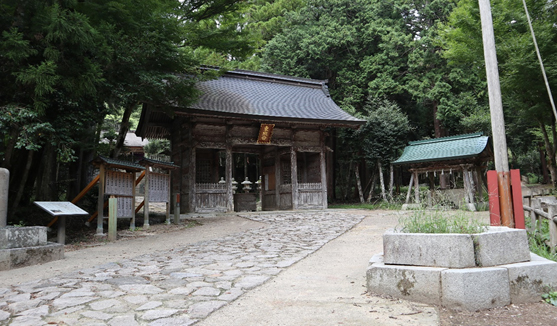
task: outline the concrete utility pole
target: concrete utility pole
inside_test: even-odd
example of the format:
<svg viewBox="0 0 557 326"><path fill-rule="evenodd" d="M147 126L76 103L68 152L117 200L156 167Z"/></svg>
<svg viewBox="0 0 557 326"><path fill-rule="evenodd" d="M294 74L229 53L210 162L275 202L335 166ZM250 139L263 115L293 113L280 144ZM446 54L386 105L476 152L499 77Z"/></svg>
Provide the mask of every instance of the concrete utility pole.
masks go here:
<svg viewBox="0 0 557 326"><path fill-rule="evenodd" d="M489 0L479 0L485 62L488 85L489 99L493 140L495 165L498 176L498 183L500 200L501 216L501 223L505 226L513 227L513 216L510 183L510 177L503 111L497 61L491 9Z"/></svg>

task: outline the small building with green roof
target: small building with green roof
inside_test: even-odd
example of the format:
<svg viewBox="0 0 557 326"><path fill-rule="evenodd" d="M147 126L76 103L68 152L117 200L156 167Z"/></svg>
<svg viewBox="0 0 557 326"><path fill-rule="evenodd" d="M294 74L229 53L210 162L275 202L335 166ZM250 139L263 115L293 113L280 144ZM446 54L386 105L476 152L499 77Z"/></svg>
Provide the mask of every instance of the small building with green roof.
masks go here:
<svg viewBox="0 0 557 326"><path fill-rule="evenodd" d="M464 190L461 196L469 209L475 210L476 195L482 198L482 184L486 184L483 176L488 162L493 160L493 154L489 142L489 137L480 132L453 136L409 142L409 145L405 148L401 157L391 164L406 167L412 173L405 205L409 204L412 185L415 190L415 203L420 205L419 184L420 175L424 175L429 179L430 189L430 196L428 196L428 204L432 206L432 201L435 196L435 178L438 178L441 185L441 190L450 190L450 184L456 185L456 175L462 176ZM449 179L448 186L441 178Z"/></svg>

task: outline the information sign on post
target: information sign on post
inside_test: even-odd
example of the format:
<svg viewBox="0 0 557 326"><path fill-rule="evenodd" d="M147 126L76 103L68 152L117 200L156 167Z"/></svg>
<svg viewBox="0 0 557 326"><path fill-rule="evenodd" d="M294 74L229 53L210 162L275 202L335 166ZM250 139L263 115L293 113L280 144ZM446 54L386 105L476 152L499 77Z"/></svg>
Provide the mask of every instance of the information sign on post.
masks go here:
<svg viewBox="0 0 557 326"><path fill-rule="evenodd" d="M35 201L34 203L42 209L49 213L50 215L58 217L58 243L65 244L65 223L66 225L65 217L68 216L89 215L89 213L70 202L59 202Z"/></svg>

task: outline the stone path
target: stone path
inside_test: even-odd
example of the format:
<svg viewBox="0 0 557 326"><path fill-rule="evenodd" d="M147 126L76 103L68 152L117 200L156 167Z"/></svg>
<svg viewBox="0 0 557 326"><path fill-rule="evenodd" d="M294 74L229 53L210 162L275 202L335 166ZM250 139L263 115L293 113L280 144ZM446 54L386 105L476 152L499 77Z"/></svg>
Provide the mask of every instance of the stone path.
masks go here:
<svg viewBox="0 0 557 326"><path fill-rule="evenodd" d="M167 251L161 251L91 268L76 271L59 276L0 289L0 325L123 325L192 325L251 289L258 286L350 229L362 220L365 216L332 211L319 212L290 212L267 214L246 214L242 217L266 223L267 227L248 231L213 240L201 242Z"/></svg>

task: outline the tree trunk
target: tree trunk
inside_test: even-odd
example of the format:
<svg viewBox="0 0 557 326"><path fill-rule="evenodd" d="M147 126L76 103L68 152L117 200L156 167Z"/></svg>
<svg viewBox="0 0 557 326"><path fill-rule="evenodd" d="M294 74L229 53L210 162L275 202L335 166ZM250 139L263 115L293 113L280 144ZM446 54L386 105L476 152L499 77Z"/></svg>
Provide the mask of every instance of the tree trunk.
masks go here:
<svg viewBox="0 0 557 326"><path fill-rule="evenodd" d="M378 158L377 163L379 174L381 190L381 194L384 201L387 201L386 194L384 179L381 162Z"/></svg>
<svg viewBox="0 0 557 326"><path fill-rule="evenodd" d="M139 105L137 102L125 108L124 114L123 114L115 147L111 153L111 158L117 158L121 151L124 146L124 142L127 134L129 130L129 121L130 117L133 112Z"/></svg>
<svg viewBox="0 0 557 326"><path fill-rule="evenodd" d="M39 171L36 182L36 196L37 200L50 201L55 200L57 196L55 195L57 188L52 186L55 185L56 179L56 175L55 171L56 167L56 160L55 149L53 145L48 142L44 147L42 151L42 156L41 163L39 167Z"/></svg>
<svg viewBox="0 0 557 326"><path fill-rule="evenodd" d="M0 167L6 168L6 169L10 170L11 166L11 162L12 156L15 146L19 132L19 128L14 128L10 133L6 147L4 155L4 158L0 165Z"/></svg>
<svg viewBox="0 0 557 326"><path fill-rule="evenodd" d="M348 172L346 177L346 181L344 187L343 199L346 200L348 199L348 194L350 186L350 182L352 170L352 163L351 161L348 165Z"/></svg>
<svg viewBox="0 0 557 326"><path fill-rule="evenodd" d="M392 201L394 197L393 197L394 179L394 168L392 164L390 164L390 177L389 194L390 200Z"/></svg>
<svg viewBox="0 0 557 326"><path fill-rule="evenodd" d="M377 174L374 173L373 175L372 182L369 194L367 200L368 203L370 203L372 199L375 186L377 177Z"/></svg>
<svg viewBox="0 0 557 326"><path fill-rule="evenodd" d="M23 173L21 180L19 180L19 184L15 199L13 203L12 208L10 211L10 216L8 217L12 218L14 215L18 207L24 192L32 162L32 160L34 152L30 150L29 149L28 153L26 165L24 170Z"/></svg>
<svg viewBox="0 0 557 326"><path fill-rule="evenodd" d="M557 177L556 152L555 146L557 138L553 138L554 142L553 145L549 140L549 138L543 122L539 121L538 122L541 129L546 149L548 158L548 166L551 177L551 181L554 188L557 182ZM551 124L553 137L555 137L556 132L555 131L555 120L551 119Z"/></svg>
<svg viewBox="0 0 557 326"><path fill-rule="evenodd" d="M543 179L542 183L545 184L549 183L548 166L547 167L546 154L544 150L543 151L543 147L542 143L538 143L538 147L540 155L541 168L542 176L543 174Z"/></svg>
<svg viewBox="0 0 557 326"><path fill-rule="evenodd" d="M356 163L355 166L355 174L357 185L358 194L359 194L360 203L364 203L364 197L361 185L360 173L359 168L359 164Z"/></svg>

